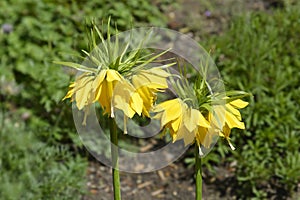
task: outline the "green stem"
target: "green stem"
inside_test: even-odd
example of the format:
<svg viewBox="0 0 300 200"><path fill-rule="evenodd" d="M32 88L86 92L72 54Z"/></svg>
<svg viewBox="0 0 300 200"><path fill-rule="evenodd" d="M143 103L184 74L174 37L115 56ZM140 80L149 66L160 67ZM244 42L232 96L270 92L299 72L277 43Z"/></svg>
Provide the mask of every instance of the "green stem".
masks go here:
<svg viewBox="0 0 300 200"><path fill-rule="evenodd" d="M112 170L113 186L114 196L114 200L121 200L120 181L119 171L118 168L119 168L118 159L119 159L118 150L117 145L118 147L118 141L117 128L115 120L113 118L109 118L110 124L110 132L111 148L112 166Z"/></svg>
<svg viewBox="0 0 300 200"><path fill-rule="evenodd" d="M197 144L195 144L195 165L196 181L196 189L195 187L196 193L196 200L202 200L202 172L201 163L201 159L199 155L199 148Z"/></svg>

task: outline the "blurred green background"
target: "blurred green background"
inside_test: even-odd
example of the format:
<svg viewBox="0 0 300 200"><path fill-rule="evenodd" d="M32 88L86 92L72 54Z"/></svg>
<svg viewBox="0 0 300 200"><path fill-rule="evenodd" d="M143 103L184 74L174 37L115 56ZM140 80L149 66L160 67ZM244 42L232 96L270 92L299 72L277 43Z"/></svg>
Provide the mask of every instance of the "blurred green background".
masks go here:
<svg viewBox="0 0 300 200"><path fill-rule="evenodd" d="M0 199L81 199L88 193L86 174L90 158L80 141L74 127L70 104L61 101L67 90L68 85L75 72L51 63L55 60L77 61L75 55L79 55L80 49L86 49L87 42L85 31L87 21L93 19L100 25L106 22L108 16L112 17L112 29L116 25L121 32L137 26L152 26L167 27L189 34L207 49L211 51L228 89L244 90L253 94L248 107L242 111L247 129L243 131L233 131L232 142L237 148L233 153L225 142L220 141L213 150L204 160L208 175L212 177L216 175L215 166L230 167L234 169L234 175L220 183L211 180L211 184L223 185L220 189L226 185L231 188L231 195L238 199L285 199L296 195L300 181L300 46L300 5L295 1L278 0L252 1L192 1L174 0L152 1L135 0L123 1L93 0L89 1L37 0L5 0L0 2L0 53L1 57L0 72ZM193 165L189 157L193 155L188 153L187 158L180 160L188 166Z"/></svg>

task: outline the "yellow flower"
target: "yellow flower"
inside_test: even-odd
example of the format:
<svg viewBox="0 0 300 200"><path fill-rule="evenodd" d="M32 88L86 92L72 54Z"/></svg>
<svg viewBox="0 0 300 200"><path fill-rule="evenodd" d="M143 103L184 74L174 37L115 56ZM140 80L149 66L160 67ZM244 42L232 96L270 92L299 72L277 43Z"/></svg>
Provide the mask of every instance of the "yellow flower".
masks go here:
<svg viewBox="0 0 300 200"><path fill-rule="evenodd" d="M143 107L142 112L146 117L150 117L149 111L152 107L156 99L156 92L161 91L162 91L167 88L168 88L167 80L166 78L171 75L158 67L139 71L137 74L132 76L132 82L137 91L138 95L139 94L143 101Z"/></svg>
<svg viewBox="0 0 300 200"><path fill-rule="evenodd" d="M76 105L79 110L81 110L86 106L90 105L96 101L99 101L101 106L102 106L106 113L111 114L111 99L114 87L122 78L120 74L116 70L107 69L101 71L97 76L92 73L86 72L79 76L75 81L75 82L70 84L68 93L63 99L63 100L71 97L72 101L76 100Z"/></svg>
<svg viewBox="0 0 300 200"><path fill-rule="evenodd" d="M207 113L206 117L198 110L190 107L179 98L166 101L159 104L154 107L153 111L157 113L155 118L160 119L162 128L169 129L170 134L174 142L177 140L183 139L185 144L186 145L194 143L196 141L198 146L202 145L206 148L210 148L210 147L216 136L220 136L225 137L229 144L232 149L234 148L230 141L229 135L232 128L236 128L245 129L245 126L243 122L241 122L241 115L238 109L243 108L248 105L248 103L239 99L232 101L228 103L224 106L220 105L213 106L213 110Z"/></svg>
<svg viewBox="0 0 300 200"><path fill-rule="evenodd" d="M68 93L66 95L63 99L64 100L68 98L71 98L71 101L76 101L76 105L80 111L83 107L84 107L91 103L91 95L90 95L92 87L93 77L88 73L84 73L78 77L75 82L71 83L69 87ZM74 95L76 92L76 96Z"/></svg>
<svg viewBox="0 0 300 200"><path fill-rule="evenodd" d="M114 40L110 40L110 32L108 28L107 33L107 40L105 40L98 28L94 25L91 30L90 41L90 53L83 51L88 56L84 64L80 64L69 62L55 62L58 64L71 67L83 72L74 82L69 85L69 90L64 99L71 98L71 101L75 101L77 108L80 110L84 109L86 119L90 105L98 101L106 114L113 118L114 116L114 108L124 111L124 124L127 118L131 118L136 114L150 117L149 111L152 107L156 99L156 93L162 91L168 87L167 78L170 74L162 70L176 63L170 63L159 67L149 68L147 66L163 55L168 52L167 50L157 54L150 53L143 50L142 46L144 40L140 41L136 49L132 51L128 51L131 42L125 43L125 48L121 48L118 36ZM95 43L97 35L102 42L100 47ZM89 66L85 66L86 62Z"/></svg>
<svg viewBox="0 0 300 200"><path fill-rule="evenodd" d="M85 72L82 75L78 76L75 82L70 84L68 93L66 95L63 99L71 98L71 102L75 100L77 108L80 110L84 109L85 113L83 124L86 125L86 118L89 111L89 106L94 102L98 101L104 110L104 113L111 114L111 100L114 88L116 84L122 80L122 77L117 71L109 69L105 69L100 71L98 75L95 75L95 73Z"/></svg>
<svg viewBox="0 0 300 200"><path fill-rule="evenodd" d="M86 107L85 114L84 125L88 110L88 106L97 101L101 104L105 114L106 113L112 117L114 117L114 108L122 110L127 118L124 117L124 127L126 127L126 122L128 118L132 118L135 114L141 115L142 114L150 118L149 111L153 105L156 98L156 92L161 91L168 87L166 79L169 74L160 68L152 68L147 70L141 70L131 77L132 83L130 83L128 79L126 79L116 71L111 69L105 69L100 71L97 76L93 73L85 72L76 79L75 82L70 84L68 93L63 99L69 98L73 101L75 100L77 108L81 110ZM124 132L127 133L126 128L124 128Z"/></svg>
<svg viewBox="0 0 300 200"><path fill-rule="evenodd" d="M130 118L132 118L136 112L139 115L141 115L143 106L143 101L142 99L136 91L136 89L127 81L125 80L121 82L119 83L121 84L117 84L114 91L113 103L113 107L117 108L123 111L126 116Z"/></svg>
<svg viewBox="0 0 300 200"><path fill-rule="evenodd" d="M211 128L205 129L201 128L198 133L199 133L196 137L198 144L203 144L204 147L208 148L209 144L210 138L206 138L203 136L208 136L210 137L216 135L218 135L225 138L228 142L232 150L236 148L231 144L230 139L230 133L232 128L246 129L244 123L240 120L242 120L241 115L238 109L245 108L248 104L248 102L246 102L240 99L236 99L238 100L235 100L225 104L225 106L221 105L217 105L213 107L213 111L208 113L208 120L211 124ZM207 133L208 134L203 134L203 133Z"/></svg>
<svg viewBox="0 0 300 200"><path fill-rule="evenodd" d="M156 99L156 92L161 91L168 87L166 79L169 74L163 70L159 68L150 68L152 69L142 70L136 74L131 77L132 84L128 81L123 81L116 85L113 96L114 107L123 111L124 113L124 133L127 133L126 127L126 123L128 118L132 118L135 114L142 115L147 116L145 117L150 117L149 111L152 107Z"/></svg>
<svg viewBox="0 0 300 200"><path fill-rule="evenodd" d="M94 82L93 86L93 90L95 98L100 104L104 110L104 113L106 113L110 115L112 114L112 107L111 103L114 90L115 86L121 82L122 81L124 81L124 79L118 72L114 70L109 69L107 70L102 70L97 77Z"/></svg>
<svg viewBox="0 0 300 200"><path fill-rule="evenodd" d="M155 117L161 119L161 126L169 129L171 135L174 143L177 140L184 139L185 146L186 145L193 143L199 128L209 128L210 126L209 122L205 118L201 113L201 112L197 110L190 107L180 99L176 97L176 99L169 100L159 104L154 107L153 111L159 113Z"/></svg>
<svg viewBox="0 0 300 200"><path fill-rule="evenodd" d="M249 103L239 99L227 103L225 106L226 107L225 116L225 123L222 128L220 126L220 130L219 135L225 138L228 142L232 150L234 150L235 149L233 145L231 144L229 136L230 136L231 129L234 128L245 129L245 127L244 122L240 121L242 120L241 115L238 109L240 109L246 107L248 104Z"/></svg>

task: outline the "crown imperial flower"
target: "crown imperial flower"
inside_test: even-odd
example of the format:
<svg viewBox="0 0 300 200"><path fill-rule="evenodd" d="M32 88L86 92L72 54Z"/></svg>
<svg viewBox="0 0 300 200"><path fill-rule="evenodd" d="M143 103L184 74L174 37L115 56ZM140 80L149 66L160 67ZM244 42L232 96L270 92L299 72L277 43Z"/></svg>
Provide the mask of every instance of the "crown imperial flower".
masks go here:
<svg viewBox="0 0 300 200"><path fill-rule="evenodd" d="M161 103L156 105L153 110L156 114L154 118L159 119L161 123L161 128L169 131L172 138L173 142L183 139L185 145L189 145L195 143L199 146L199 152L201 156L203 154L200 148L202 146L209 149L213 143L214 139L219 136L224 137L228 142L231 149L235 149L231 143L229 137L232 128L246 129L242 119L241 114L238 109L246 107L249 103L239 99L246 95L246 93L240 92L231 92L232 94L236 93L240 93L244 95L232 98L227 96L221 97L225 95L208 95L204 98L200 94L205 94L203 80L201 84L195 84L192 90L188 82L181 76L181 81L175 81L171 79L172 86L177 93L178 97Z"/></svg>
<svg viewBox="0 0 300 200"><path fill-rule="evenodd" d="M118 41L113 42L109 40L105 41L95 25L94 28L102 41L103 48L98 47L92 42L94 50L91 54L84 51L88 57L89 63L96 67L86 67L88 66L67 62L55 62L61 64L78 69L82 74L78 76L74 82L69 85L69 89L63 100L69 98L76 103L76 107L80 110L84 110L85 114L83 124L86 124L86 118L88 114L90 105L98 101L105 113L114 119L114 109L122 110L124 114L124 128L127 118L132 118L135 114L150 117L149 113L156 99L156 93L164 91L168 87L167 78L171 75L163 69L173 65L173 63L151 68L146 66L168 51L157 54L148 53L139 49L126 53L129 42L121 52L117 45ZM123 132L127 133L126 128ZM108 30L108 38L110 38ZM140 54L146 54L143 56Z"/></svg>

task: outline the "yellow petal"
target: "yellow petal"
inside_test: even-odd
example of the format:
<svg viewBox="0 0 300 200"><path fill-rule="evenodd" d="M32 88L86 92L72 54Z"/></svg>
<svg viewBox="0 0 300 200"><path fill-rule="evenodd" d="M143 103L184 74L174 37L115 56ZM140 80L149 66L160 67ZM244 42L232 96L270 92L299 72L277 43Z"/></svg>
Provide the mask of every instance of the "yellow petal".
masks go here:
<svg viewBox="0 0 300 200"><path fill-rule="evenodd" d="M175 133L176 132L177 132L179 128L182 123L182 115L179 115L178 118L177 118L171 122L170 121L171 125L171 126Z"/></svg>
<svg viewBox="0 0 300 200"><path fill-rule="evenodd" d="M127 116L127 117L131 118L133 117L135 113L141 115L143 107L143 101L139 94L137 93L135 89L130 83L125 80L123 80L116 84L114 90L114 99L113 99L115 107L122 110Z"/></svg>
<svg viewBox="0 0 300 200"><path fill-rule="evenodd" d="M189 132L195 131L193 130L196 129L198 125L198 123L200 119L200 114L197 110L189 108L186 112L184 118L184 124Z"/></svg>
<svg viewBox="0 0 300 200"><path fill-rule="evenodd" d="M177 99L171 99L173 100L168 100L161 103L155 106L153 110L154 112L158 112L168 109L172 108L174 105L178 104L179 100Z"/></svg>
<svg viewBox="0 0 300 200"><path fill-rule="evenodd" d="M134 111L131 108L129 104L132 92L132 88L131 90L130 85L127 81L121 81L117 83L114 88L113 101L114 102L113 106L117 108L122 110L125 114L126 115L131 117L134 115ZM109 83L111 83L110 81Z"/></svg>
<svg viewBox="0 0 300 200"><path fill-rule="evenodd" d="M135 91L131 97L130 105L133 110L135 110L135 112L139 115L141 115L143 107L143 101L139 94L137 93Z"/></svg>
<svg viewBox="0 0 300 200"><path fill-rule="evenodd" d="M185 126L181 126L177 133L177 140L183 139L184 140L184 144L185 146L193 143L195 139L195 132L193 131L194 132L189 132L186 128Z"/></svg>
<svg viewBox="0 0 300 200"><path fill-rule="evenodd" d="M121 81L117 83L114 88L114 94L112 95L116 96L120 96L124 99L123 100L129 104L130 99L133 94L135 89L132 87L131 86L127 81Z"/></svg>
<svg viewBox="0 0 300 200"><path fill-rule="evenodd" d="M222 128L225 124L225 112L226 114L225 106L221 106L219 105L217 106L213 106L213 113L210 112L209 115L209 121L215 126L219 129L221 130Z"/></svg>
<svg viewBox="0 0 300 200"><path fill-rule="evenodd" d="M156 97L155 93L151 91L152 90L146 87L141 87L136 90L138 94L139 94L142 99L143 103L143 107L142 112L144 116L150 117L150 116L149 112L153 105L155 101Z"/></svg>
<svg viewBox="0 0 300 200"><path fill-rule="evenodd" d="M129 103L124 100L122 96L118 95L116 96L114 96L114 107L118 108L118 109L122 110L127 117L132 118L134 116L135 112L129 105Z"/></svg>
<svg viewBox="0 0 300 200"><path fill-rule="evenodd" d="M102 90L102 84L101 84L94 93L94 101L95 101L99 100Z"/></svg>
<svg viewBox="0 0 300 200"><path fill-rule="evenodd" d="M200 111L196 110L199 114L199 116L198 125L206 128L210 128L211 126L210 127L210 122L206 120L204 116L202 115Z"/></svg>
<svg viewBox="0 0 300 200"><path fill-rule="evenodd" d="M168 101L163 114L162 117L161 121L162 125L163 126L169 122L176 119L177 118L182 114L182 109L181 100L175 99L177 101L171 101L173 100ZM165 105L165 102L161 103Z"/></svg>
<svg viewBox="0 0 300 200"><path fill-rule="evenodd" d="M171 74L162 69L157 67L155 67L145 70L144 71L148 72L146 73L151 73L157 76L163 77L165 78L171 76Z"/></svg>
<svg viewBox="0 0 300 200"><path fill-rule="evenodd" d="M139 75L134 75L132 78L132 82L137 89L143 86L154 89L159 89L157 88L163 89L168 87L167 81L165 77L160 77L154 74L148 73L144 71L143 72L138 74Z"/></svg>
<svg viewBox="0 0 300 200"><path fill-rule="evenodd" d="M249 103L240 99L236 99L238 100L231 101L230 104L238 108L242 108L246 107Z"/></svg>
<svg viewBox="0 0 300 200"><path fill-rule="evenodd" d="M151 118L156 119L158 120L162 118L163 112L161 112L156 114Z"/></svg>
<svg viewBox="0 0 300 200"><path fill-rule="evenodd" d="M98 100L100 104L104 110L104 113L110 114L111 112L110 105L111 107L111 97L109 95L108 87L108 83L105 79L102 84L102 87L100 97L99 96Z"/></svg>
<svg viewBox="0 0 300 200"><path fill-rule="evenodd" d="M239 121L237 117L236 117L232 114L230 112L226 112L226 122L228 125L228 126L230 129L234 127L242 129L245 129L245 126L243 122Z"/></svg>
<svg viewBox="0 0 300 200"><path fill-rule="evenodd" d="M225 125L223 129L222 133L220 133L220 136L224 137L227 141L229 145L232 150L235 150L235 148L230 141L230 138L229 138L231 130L228 125Z"/></svg>
<svg viewBox="0 0 300 200"><path fill-rule="evenodd" d="M142 70L137 74L132 77L132 83L136 89L143 101L143 107L142 111L143 115L150 117L149 112L153 105L156 99L156 95L155 93L160 90L164 89L168 87L167 83L166 78L169 74L163 70L159 68L153 68L146 70Z"/></svg>
<svg viewBox="0 0 300 200"><path fill-rule="evenodd" d="M198 130L195 135L196 137L196 138L198 145L204 145L204 141L206 137L208 131L207 128L202 127L198 127Z"/></svg>
<svg viewBox="0 0 300 200"><path fill-rule="evenodd" d="M76 104L79 110L80 110L85 106L88 104L88 98L90 95L91 90L92 86L92 77L90 76L85 76L87 77L82 77L79 81L78 79L78 84L76 84L75 91L76 89L75 101L76 99Z"/></svg>
<svg viewBox="0 0 300 200"><path fill-rule="evenodd" d="M119 81L121 80L121 76L120 75L117 71L109 69L106 74L107 75L106 80L109 82L115 81Z"/></svg>
<svg viewBox="0 0 300 200"><path fill-rule="evenodd" d="M230 136L230 134L231 130L227 124L223 127L223 129L221 133L220 131L220 136L226 138L227 140Z"/></svg>
<svg viewBox="0 0 300 200"><path fill-rule="evenodd" d="M68 98L72 98L73 95L75 90L74 87L75 84L73 82L71 85L70 83L69 89L67 93L63 99L62 98L63 101Z"/></svg>
<svg viewBox="0 0 300 200"><path fill-rule="evenodd" d="M224 105L226 106L227 111L231 112L231 113L237 117L239 121L240 120L241 122L242 117L241 119L241 115L239 111L240 110L235 109L234 107L229 104Z"/></svg>
<svg viewBox="0 0 300 200"><path fill-rule="evenodd" d="M69 86L70 88L74 88L75 86L75 82L72 82Z"/></svg>
<svg viewBox="0 0 300 200"><path fill-rule="evenodd" d="M207 129L207 132L205 133L204 140L202 145L206 148L210 148L213 142L215 141L216 137L218 137L218 133L215 130L211 129Z"/></svg>
<svg viewBox="0 0 300 200"><path fill-rule="evenodd" d="M97 76L93 82L93 91L96 91L98 88L102 83L106 75L107 70L102 70Z"/></svg>
<svg viewBox="0 0 300 200"><path fill-rule="evenodd" d="M168 128L169 128L170 134L170 135L172 138L172 142L174 143L177 139L177 135L175 131L173 130L171 130L173 129L167 126L165 127Z"/></svg>

